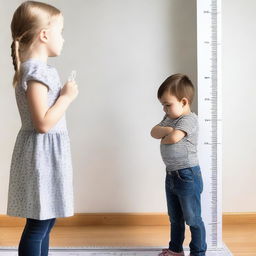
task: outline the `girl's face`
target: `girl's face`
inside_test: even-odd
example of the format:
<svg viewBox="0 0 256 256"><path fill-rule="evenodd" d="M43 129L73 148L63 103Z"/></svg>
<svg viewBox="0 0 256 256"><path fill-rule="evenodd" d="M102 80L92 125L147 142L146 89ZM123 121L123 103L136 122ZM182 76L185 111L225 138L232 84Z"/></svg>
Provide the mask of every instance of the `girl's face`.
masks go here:
<svg viewBox="0 0 256 256"><path fill-rule="evenodd" d="M168 91L164 93L160 99L161 104L162 102L164 112L166 113L169 118L174 119L178 118L179 117L183 114L184 110L184 103L186 106L186 102L187 100L185 98L180 101L178 100L176 96L173 95Z"/></svg>
<svg viewBox="0 0 256 256"><path fill-rule="evenodd" d="M59 56L62 50L63 45L64 41L62 34L63 30L64 23L64 19L62 15L61 14L54 18L53 19L52 23L48 31L48 39L47 44L48 56L50 57Z"/></svg>

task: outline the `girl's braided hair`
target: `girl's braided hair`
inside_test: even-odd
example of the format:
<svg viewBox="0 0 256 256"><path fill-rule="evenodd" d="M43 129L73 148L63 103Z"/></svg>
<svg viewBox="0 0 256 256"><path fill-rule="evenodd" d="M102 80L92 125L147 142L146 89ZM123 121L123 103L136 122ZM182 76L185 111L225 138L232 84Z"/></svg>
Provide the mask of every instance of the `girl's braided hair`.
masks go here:
<svg viewBox="0 0 256 256"><path fill-rule="evenodd" d="M61 14L60 10L48 4L40 2L32 1L25 1L17 8L14 14L12 19L11 26L12 37L13 41L11 45L11 54L13 62L15 73L13 79L13 86L16 87L20 79L21 72L20 67L22 54L32 45L41 29L45 28L50 25L51 21L53 17Z"/></svg>

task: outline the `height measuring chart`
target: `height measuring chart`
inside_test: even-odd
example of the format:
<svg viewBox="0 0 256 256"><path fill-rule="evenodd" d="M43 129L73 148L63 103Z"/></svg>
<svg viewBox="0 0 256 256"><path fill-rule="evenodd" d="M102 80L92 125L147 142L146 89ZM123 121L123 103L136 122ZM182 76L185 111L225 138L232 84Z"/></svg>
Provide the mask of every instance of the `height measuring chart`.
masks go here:
<svg viewBox="0 0 256 256"><path fill-rule="evenodd" d="M219 251L219 255L232 255L224 247L222 240L222 192L221 188L222 162L222 155L221 148L222 144L221 131L222 116L221 109L221 43L220 39L221 31L221 0L197 0L197 52L198 74L198 111L200 134L198 143L199 157L204 183L204 192L202 196L202 213L206 228L208 249ZM226 250L225 254L220 252Z"/></svg>

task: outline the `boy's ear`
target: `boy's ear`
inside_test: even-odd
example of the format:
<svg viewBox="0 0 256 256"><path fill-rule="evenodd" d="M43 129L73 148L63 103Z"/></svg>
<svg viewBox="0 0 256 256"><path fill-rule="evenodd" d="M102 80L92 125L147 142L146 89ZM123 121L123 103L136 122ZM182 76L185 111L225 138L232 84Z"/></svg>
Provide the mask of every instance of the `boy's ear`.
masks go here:
<svg viewBox="0 0 256 256"><path fill-rule="evenodd" d="M183 106L185 106L189 104L189 102L187 98L183 98L182 101Z"/></svg>
<svg viewBox="0 0 256 256"><path fill-rule="evenodd" d="M47 42L48 40L48 34L46 29L43 29L40 31L39 38L42 42Z"/></svg>

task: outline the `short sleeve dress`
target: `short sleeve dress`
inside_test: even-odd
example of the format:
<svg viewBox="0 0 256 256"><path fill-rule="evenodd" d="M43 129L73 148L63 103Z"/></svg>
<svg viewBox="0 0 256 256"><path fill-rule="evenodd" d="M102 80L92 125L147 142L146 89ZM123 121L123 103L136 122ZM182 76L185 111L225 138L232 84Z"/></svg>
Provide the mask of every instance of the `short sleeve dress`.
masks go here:
<svg viewBox="0 0 256 256"><path fill-rule="evenodd" d="M29 59L21 64L21 77L20 82L15 89L16 100L22 124L17 136L12 156L10 172L8 196L7 215L42 220L60 217L68 217L74 215L73 199L73 174L69 136L67 128L65 115L46 133L40 133L36 131L33 125L26 96L27 84L28 80L34 80L42 83L48 87L48 104L49 108L55 103L60 94L61 84L57 70L53 67L38 59Z"/></svg>

